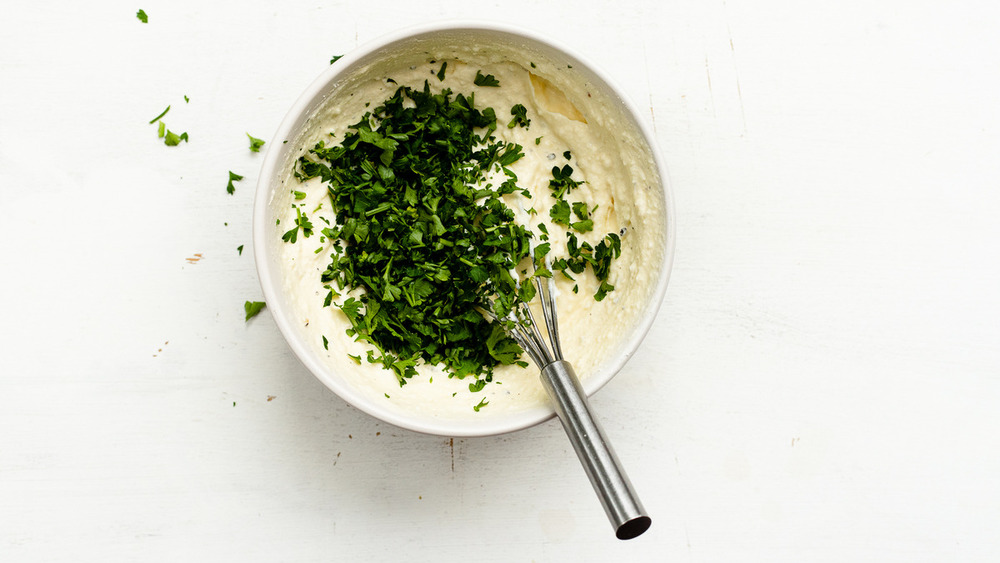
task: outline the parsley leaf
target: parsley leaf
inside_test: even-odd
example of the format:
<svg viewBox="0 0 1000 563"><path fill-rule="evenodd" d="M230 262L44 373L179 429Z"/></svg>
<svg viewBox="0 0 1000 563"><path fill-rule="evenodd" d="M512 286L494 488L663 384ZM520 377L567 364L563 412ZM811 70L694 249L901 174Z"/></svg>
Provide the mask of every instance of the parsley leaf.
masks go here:
<svg viewBox="0 0 1000 563"><path fill-rule="evenodd" d="M476 76L474 80L474 84L478 86L489 87L499 87L500 85L499 81L491 74L483 75L480 70L477 70Z"/></svg>
<svg viewBox="0 0 1000 563"><path fill-rule="evenodd" d="M233 195L235 191L235 188L233 182L242 180L243 176L236 174L229 170L229 179L228 184L226 189L228 194Z"/></svg>
<svg viewBox="0 0 1000 563"><path fill-rule="evenodd" d="M439 81L443 81L445 78L445 74L447 66L447 61L443 61L441 66L440 69L436 75L439 80Z"/></svg>
<svg viewBox="0 0 1000 563"><path fill-rule="evenodd" d="M558 200L550 209L550 216L553 222L554 223L569 226L570 222L570 205L564 200Z"/></svg>
<svg viewBox="0 0 1000 563"><path fill-rule="evenodd" d="M245 321L249 320L258 314L262 310L265 308L266 304L265 302L256 302L246 301L244 306L245 310Z"/></svg>
<svg viewBox="0 0 1000 563"><path fill-rule="evenodd" d="M343 55L335 55L330 59L330 63L331 65L333 64L343 57Z"/></svg>
<svg viewBox="0 0 1000 563"><path fill-rule="evenodd" d="M259 152L261 147L265 144L265 141L254 137L247 133L250 143L249 147L251 152Z"/></svg>
<svg viewBox="0 0 1000 563"><path fill-rule="evenodd" d="M490 403L484 398L476 405L472 407L475 412L479 412L481 408L482 408L488 405Z"/></svg>
<svg viewBox="0 0 1000 563"><path fill-rule="evenodd" d="M526 129L529 127L531 120L527 118L525 105L517 104L512 107L510 111L513 118L507 125L508 128L513 128L516 126L520 126Z"/></svg>
<svg viewBox="0 0 1000 563"><path fill-rule="evenodd" d="M305 238L310 237L313 232L313 225L306 215L305 216L297 206L296 211L297 216L295 220L295 226L282 236L282 240L289 243L295 243L297 240L297 236L300 228Z"/></svg>
<svg viewBox="0 0 1000 563"><path fill-rule="evenodd" d="M553 177L549 182L549 186L553 193L553 197L557 199L561 199L577 187L584 182L572 179L571 176L574 170L568 163L562 167L553 167L551 172Z"/></svg>
<svg viewBox="0 0 1000 563"><path fill-rule="evenodd" d="M136 18L143 23L148 23L148 17L144 10L140 9L136 14Z"/></svg>
<svg viewBox="0 0 1000 563"><path fill-rule="evenodd" d="M164 141L165 145L170 146L177 146L181 141L188 142L188 135L185 131L179 135L167 129L165 134Z"/></svg>
<svg viewBox="0 0 1000 563"><path fill-rule="evenodd" d="M241 257L242 254L242 250L243 252L244 245L241 245L237 247L238 252Z"/></svg>

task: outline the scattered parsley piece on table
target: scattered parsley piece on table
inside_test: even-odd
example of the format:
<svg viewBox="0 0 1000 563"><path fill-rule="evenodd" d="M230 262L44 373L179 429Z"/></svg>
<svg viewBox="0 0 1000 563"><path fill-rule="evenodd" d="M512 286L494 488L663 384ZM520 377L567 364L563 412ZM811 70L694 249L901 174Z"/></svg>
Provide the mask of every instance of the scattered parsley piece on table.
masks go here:
<svg viewBox="0 0 1000 563"><path fill-rule="evenodd" d="M265 308L266 304L265 302L256 302L246 301L244 306L245 310L245 321L249 320L258 314L262 310Z"/></svg>
<svg viewBox="0 0 1000 563"><path fill-rule="evenodd" d="M187 95L182 96L184 97L185 103L189 103L190 99L189 98Z"/></svg>
<svg viewBox="0 0 1000 563"><path fill-rule="evenodd" d="M256 138L247 133L250 143L249 147L251 152L259 152L261 147L265 144L264 140Z"/></svg>
<svg viewBox="0 0 1000 563"><path fill-rule="evenodd" d="M237 247L238 252L241 257L242 254L242 250L243 252L244 245L241 245Z"/></svg>
<svg viewBox="0 0 1000 563"><path fill-rule="evenodd" d="M148 17L144 10L140 8L136 14L136 18L143 23L148 23Z"/></svg>
<svg viewBox="0 0 1000 563"><path fill-rule="evenodd" d="M170 109L170 105L169 104L163 112L162 112L157 116L151 120L150 119L149 124L152 124L158 121L166 115Z"/></svg>
<svg viewBox="0 0 1000 563"><path fill-rule="evenodd" d="M170 146L177 146L181 141L188 142L188 133L184 132L179 135L173 132L168 129L164 138L165 145Z"/></svg>
<svg viewBox="0 0 1000 563"><path fill-rule="evenodd" d="M334 55L330 60L330 64L332 64L334 63L343 57L345 55Z"/></svg>
<svg viewBox="0 0 1000 563"><path fill-rule="evenodd" d="M243 176L236 174L232 171L228 171L229 179L228 184L226 190L228 194L233 195L235 191L235 188L233 182L242 180Z"/></svg>

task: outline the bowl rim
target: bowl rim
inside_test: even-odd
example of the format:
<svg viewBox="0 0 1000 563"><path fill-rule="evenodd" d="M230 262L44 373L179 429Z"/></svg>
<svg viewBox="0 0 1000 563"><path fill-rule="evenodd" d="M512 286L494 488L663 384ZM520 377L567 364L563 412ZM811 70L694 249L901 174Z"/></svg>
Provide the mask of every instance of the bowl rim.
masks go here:
<svg viewBox="0 0 1000 563"><path fill-rule="evenodd" d="M323 366L299 336L290 316L283 307L270 307L271 303L280 303L280 271L272 271L266 248L269 234L267 220L272 180L280 171L288 149L278 139L289 139L300 122L309 116L305 114L321 103L327 88L340 76L353 70L356 63L385 47L402 41L442 32L485 32L509 35L536 43L567 56L600 81L620 100L649 150L654 163L663 197L665 226L663 265L650 297L649 306L638 321L630 338L623 343L623 352L609 363L606 375L589 377L581 383L587 396L591 396L617 375L636 351L655 321L663 301L673 265L675 237L675 211L667 167L656 141L655 133L630 96L598 65L569 46L533 30L504 23L462 19L449 19L403 27L365 42L343 56L318 76L299 96L284 116L265 153L256 187L252 223L253 254L259 281L270 313L288 346L299 361L328 388L350 405L374 417L399 427L430 435L460 437L491 436L517 431L537 425L554 417L556 412L550 405L519 411L508 416L487 417L476 423L457 425L453 419L432 419L404 414L378 405L342 381L325 375L329 368Z"/></svg>

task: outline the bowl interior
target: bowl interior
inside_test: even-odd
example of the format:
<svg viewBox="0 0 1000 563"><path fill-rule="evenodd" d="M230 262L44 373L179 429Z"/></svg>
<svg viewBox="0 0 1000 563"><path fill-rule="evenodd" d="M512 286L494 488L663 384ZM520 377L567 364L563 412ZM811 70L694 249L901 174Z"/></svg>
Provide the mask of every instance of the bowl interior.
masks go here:
<svg viewBox="0 0 1000 563"><path fill-rule="evenodd" d="M588 396L604 385L619 371L638 346L654 319L666 288L672 260L673 234L672 202L666 182L666 171L649 127L639 118L636 109L609 81L602 72L568 50L527 31L490 24L460 24L448 23L404 30L367 44L332 64L296 101L269 144L258 183L254 211L253 242L259 277L268 308L293 352L318 379L350 404L374 416L398 426L425 433L449 436L493 435L529 427L555 415L551 407L544 402L508 412L470 411L464 416L439 416L433 410L397 408L351 379L315 345L307 342L307 333L294 314L295 303L285 289L280 236L274 236L274 225L287 205L281 196L287 191L288 171L307 139L314 138L323 114L338 106L338 99L365 81L411 56L448 57L455 48L467 56L470 50L487 61L515 58L539 62L539 67L559 68L561 72L548 77L558 86L572 81L584 85L590 102L608 109L609 127L628 132L623 138L648 159L651 206L660 226L651 255L643 257L643 266L653 278L639 313L625 326L606 328L624 332L611 353L581 381Z"/></svg>

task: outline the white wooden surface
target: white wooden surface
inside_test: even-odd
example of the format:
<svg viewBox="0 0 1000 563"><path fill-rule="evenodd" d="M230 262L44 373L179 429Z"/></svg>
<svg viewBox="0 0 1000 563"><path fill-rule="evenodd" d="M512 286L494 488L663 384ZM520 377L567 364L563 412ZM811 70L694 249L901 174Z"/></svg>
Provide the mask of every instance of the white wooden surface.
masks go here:
<svg viewBox="0 0 1000 563"><path fill-rule="evenodd" d="M0 19L0 462L0 561L995 561L1000 555L1000 297L1000 108L1000 13L994 3L698 1L615 3L382 1L350 2L8 2ZM622 373L592 400L655 521L649 533L631 542L617 542L557 422L497 438L451 440L394 429L352 409L315 381L293 358L266 312L244 324L242 303L260 297L250 250L250 207L261 156L248 153L246 131L267 140L296 96L336 55L400 26L452 16L526 23L593 57L649 112L668 162L678 211L677 259L666 301L644 346ZM167 125L192 139L178 148L163 147L149 121L169 103ZM224 193L229 169L245 176L233 197Z"/></svg>

